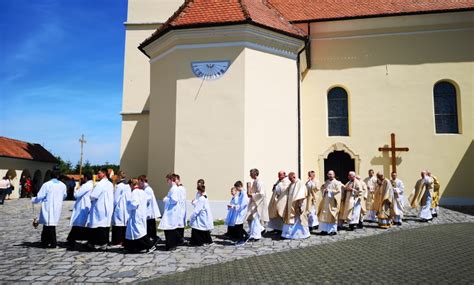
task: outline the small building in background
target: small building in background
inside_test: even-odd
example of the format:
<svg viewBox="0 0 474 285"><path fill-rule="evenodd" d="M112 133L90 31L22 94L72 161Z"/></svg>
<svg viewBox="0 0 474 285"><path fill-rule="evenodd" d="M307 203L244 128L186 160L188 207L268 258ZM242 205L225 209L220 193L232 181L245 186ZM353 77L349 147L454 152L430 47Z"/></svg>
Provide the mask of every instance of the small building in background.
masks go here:
<svg viewBox="0 0 474 285"><path fill-rule="evenodd" d="M0 177L8 176L11 180L14 189L10 197L13 198L20 198L20 183L22 177L31 179L31 190L34 196L38 192L42 184L46 181L50 180L52 169L60 162L49 151L39 144L22 141L0 136Z"/></svg>

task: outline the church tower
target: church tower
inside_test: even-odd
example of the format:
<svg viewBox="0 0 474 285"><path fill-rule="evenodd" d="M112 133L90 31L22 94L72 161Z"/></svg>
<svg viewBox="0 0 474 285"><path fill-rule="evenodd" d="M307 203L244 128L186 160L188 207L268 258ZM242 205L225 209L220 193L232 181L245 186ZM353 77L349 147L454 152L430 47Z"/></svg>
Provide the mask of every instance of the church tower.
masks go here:
<svg viewBox="0 0 474 285"><path fill-rule="evenodd" d="M127 21L124 23L126 32L124 65L122 115L121 145L121 158L120 162L121 168L125 170L129 177L147 173L148 155L149 104L150 86L150 67L149 60L138 48L139 44L147 38L165 22L178 8L185 1L181 0L128 0L128 12Z"/></svg>

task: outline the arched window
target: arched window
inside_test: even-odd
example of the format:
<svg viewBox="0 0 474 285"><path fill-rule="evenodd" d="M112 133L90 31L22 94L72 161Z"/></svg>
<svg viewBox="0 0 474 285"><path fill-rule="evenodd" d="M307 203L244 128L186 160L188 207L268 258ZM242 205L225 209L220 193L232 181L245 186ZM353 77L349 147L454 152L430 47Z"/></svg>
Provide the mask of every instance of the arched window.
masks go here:
<svg viewBox="0 0 474 285"><path fill-rule="evenodd" d="M450 83L445 81L440 82L435 84L434 89L434 107L435 119L436 133L459 133L458 124L457 106L456 89L454 85Z"/></svg>
<svg viewBox="0 0 474 285"><path fill-rule="evenodd" d="M328 136L349 136L348 117L348 98L347 93L342 87L336 87L329 90L327 97L328 103Z"/></svg>

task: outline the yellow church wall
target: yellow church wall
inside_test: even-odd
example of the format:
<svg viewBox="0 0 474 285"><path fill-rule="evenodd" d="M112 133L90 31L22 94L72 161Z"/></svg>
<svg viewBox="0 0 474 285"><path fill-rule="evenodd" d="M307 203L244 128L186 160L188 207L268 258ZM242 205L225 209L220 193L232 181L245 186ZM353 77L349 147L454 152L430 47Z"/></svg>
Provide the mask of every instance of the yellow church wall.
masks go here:
<svg viewBox="0 0 474 285"><path fill-rule="evenodd" d="M237 180L244 182L250 181L249 172L250 168L258 168L269 194L279 169L297 171L297 84L296 51L304 45L302 41L291 38L250 25L240 25L217 28L179 30L168 33L145 49L150 56L151 80L148 170L149 180L159 199L166 195L168 189L163 176L172 171L181 175L182 182L188 190L187 195L188 201L194 198L197 179L204 178L214 218L224 218L230 196L230 189ZM194 74L191 67L192 62L230 60L230 67L224 75L216 80L203 80Z"/></svg>
<svg viewBox="0 0 474 285"><path fill-rule="evenodd" d="M171 56L151 64L150 107L151 111L149 117L149 129L148 127L149 136L147 145L148 149L148 156L147 160L148 166L148 175L149 181L156 194L157 199L162 199L166 194L168 189L166 185L165 176L175 168L175 141L176 103L176 75L177 71L175 62L178 58Z"/></svg>
<svg viewBox="0 0 474 285"><path fill-rule="evenodd" d="M147 173L149 125L149 117L147 113L143 115L122 115L121 144L121 158L120 163L121 169L125 171L127 177L135 177Z"/></svg>
<svg viewBox="0 0 474 285"><path fill-rule="evenodd" d="M277 179L277 174L279 170L298 172L298 153L297 90L297 69L296 60L252 49L246 48L245 54L245 165L244 182L250 181L249 171L252 167L260 170L260 178L263 182L268 199L271 195L273 185Z"/></svg>
<svg viewBox="0 0 474 285"><path fill-rule="evenodd" d="M186 197L190 200L194 198L196 181L201 178L205 180L210 199L228 201L230 189L236 179L242 175L243 164L244 96L244 55L242 47L225 48L195 49L176 50L165 57L152 63L151 111L150 118L154 125L150 126L150 142L149 173L150 181L160 199L169 191L164 177L167 173L175 172L181 175L182 182L188 190ZM227 72L218 80L202 80L194 75L191 68L191 61L229 60L231 64Z"/></svg>
<svg viewBox="0 0 474 285"><path fill-rule="evenodd" d="M390 160L387 153L382 154L377 148L390 144L390 133L396 133L397 146L410 148L409 152L397 153L397 170L406 187L406 197L410 194L421 170L428 169L441 180L443 193L442 204L474 204L474 190L469 187L468 180L474 168L473 131L473 41L473 12L434 15L423 15L315 23L311 24L311 68L306 74L302 83L303 171L315 169L323 181L323 155L333 144L342 143L360 158L360 174L365 178L370 167L389 176ZM433 87L439 80L448 80L457 86L458 111L460 134L435 134ZM328 137L327 118L327 92L334 86L341 86L348 92L350 133L348 137Z"/></svg>
<svg viewBox="0 0 474 285"><path fill-rule="evenodd" d="M128 0L128 10L127 21L132 22L138 22L142 23L151 22L158 22L163 23L178 9L180 5L184 3L184 0Z"/></svg>

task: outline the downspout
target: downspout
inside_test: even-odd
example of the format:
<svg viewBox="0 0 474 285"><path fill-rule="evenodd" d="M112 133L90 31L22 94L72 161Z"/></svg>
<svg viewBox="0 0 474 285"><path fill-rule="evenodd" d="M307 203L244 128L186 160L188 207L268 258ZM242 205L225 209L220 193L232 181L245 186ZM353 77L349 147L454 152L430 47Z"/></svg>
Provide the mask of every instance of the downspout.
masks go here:
<svg viewBox="0 0 474 285"><path fill-rule="evenodd" d="M304 46L297 54L297 58L296 62L297 66L297 116L298 138L298 168L297 173L299 178L301 179L301 169L302 159L301 155L302 151L301 126L301 85L300 80L301 82L300 61L300 55L304 52L306 52L306 58L307 68L310 68L310 39L309 41L310 35L310 25L308 22L308 37L305 39Z"/></svg>
<svg viewBox="0 0 474 285"><path fill-rule="evenodd" d="M297 135L298 143L298 147L297 149L298 153L297 158L298 156L298 169L297 174L300 180L301 178L301 148L302 150L301 141L301 103L300 92L301 86L300 82L301 78L300 71L300 57L301 53L305 51L306 44L305 47L300 50L297 55L297 62L296 60L297 68L297 121L298 137Z"/></svg>

